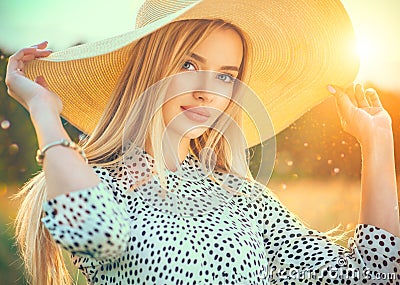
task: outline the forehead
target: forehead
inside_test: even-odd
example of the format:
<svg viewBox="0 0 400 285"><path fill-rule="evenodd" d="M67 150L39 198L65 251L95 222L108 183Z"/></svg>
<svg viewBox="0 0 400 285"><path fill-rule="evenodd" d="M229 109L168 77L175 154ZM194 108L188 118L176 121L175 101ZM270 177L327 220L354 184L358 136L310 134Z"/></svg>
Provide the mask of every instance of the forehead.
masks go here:
<svg viewBox="0 0 400 285"><path fill-rule="evenodd" d="M243 45L242 40L240 36L237 32L232 29L226 28L221 28L211 32L197 47L192 51L205 59L208 65L220 65L218 66L230 65L239 66L242 60L243 56Z"/></svg>

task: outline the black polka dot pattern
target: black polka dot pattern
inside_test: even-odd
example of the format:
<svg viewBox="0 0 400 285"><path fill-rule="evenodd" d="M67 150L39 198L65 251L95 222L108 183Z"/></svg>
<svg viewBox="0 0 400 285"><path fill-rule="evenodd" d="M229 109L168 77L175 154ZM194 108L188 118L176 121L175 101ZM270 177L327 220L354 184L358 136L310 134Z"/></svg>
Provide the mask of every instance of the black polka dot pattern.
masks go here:
<svg viewBox="0 0 400 285"><path fill-rule="evenodd" d="M263 185L243 180L234 175L215 172L215 177L221 178L222 184L203 177L203 171L199 161L191 154L180 164L181 178L175 171L167 173L167 195L160 195L160 181L152 174L152 157L142 150L120 164L104 168L94 167L102 182L95 187L60 195L46 202L43 207L45 214L42 221L56 242L71 253L74 264L81 270L90 284L400 284L400 238L372 225L362 224L357 225L354 237L349 239L348 248L341 247L319 232L306 227L280 203L276 196ZM238 190L242 193L227 194L223 185Z"/></svg>

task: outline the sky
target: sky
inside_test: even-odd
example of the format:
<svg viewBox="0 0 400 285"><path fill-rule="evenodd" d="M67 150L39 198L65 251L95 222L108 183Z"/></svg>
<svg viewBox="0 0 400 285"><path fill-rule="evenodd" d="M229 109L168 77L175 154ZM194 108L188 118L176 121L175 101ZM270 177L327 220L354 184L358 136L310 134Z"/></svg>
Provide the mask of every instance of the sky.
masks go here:
<svg viewBox="0 0 400 285"><path fill-rule="evenodd" d="M116 1L82 0L57 1L51 0L2 0L0 7L0 49L7 53L12 53L20 48L38 43L44 40L49 41L49 47L55 51L64 49L79 42L90 42L100 40L132 30L135 22L135 12L144 0L120 0ZM370 81L384 89L400 91L400 0L341 0L350 15L356 34L361 61L361 66L357 81L362 82ZM111 3L118 3L118 5L111 5Z"/></svg>

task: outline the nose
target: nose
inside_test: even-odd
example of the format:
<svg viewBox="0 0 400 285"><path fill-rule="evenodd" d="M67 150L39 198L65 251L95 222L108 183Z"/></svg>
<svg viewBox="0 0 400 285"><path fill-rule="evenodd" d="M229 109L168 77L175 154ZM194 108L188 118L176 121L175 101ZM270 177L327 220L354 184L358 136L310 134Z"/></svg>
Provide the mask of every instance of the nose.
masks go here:
<svg viewBox="0 0 400 285"><path fill-rule="evenodd" d="M195 80L197 87L192 93L194 97L198 100L200 100L204 101L208 103L212 101L213 100L215 95L214 93L216 88L215 83L213 80L214 75L213 72L207 71L201 71L196 73L196 77Z"/></svg>
<svg viewBox="0 0 400 285"><path fill-rule="evenodd" d="M196 100L200 100L205 102L208 103L212 102L215 95L211 93L203 91L193 91L193 95Z"/></svg>

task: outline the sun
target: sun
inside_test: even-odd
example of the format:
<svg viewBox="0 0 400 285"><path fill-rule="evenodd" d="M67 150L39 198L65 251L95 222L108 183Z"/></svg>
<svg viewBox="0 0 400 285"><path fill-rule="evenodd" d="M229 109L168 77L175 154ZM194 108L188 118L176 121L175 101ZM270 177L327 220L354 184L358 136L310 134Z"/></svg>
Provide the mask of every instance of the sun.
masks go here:
<svg viewBox="0 0 400 285"><path fill-rule="evenodd" d="M357 41L357 50L359 55L362 62L374 61L378 59L379 59L380 54L379 53L379 48L376 42L370 38L359 38Z"/></svg>

